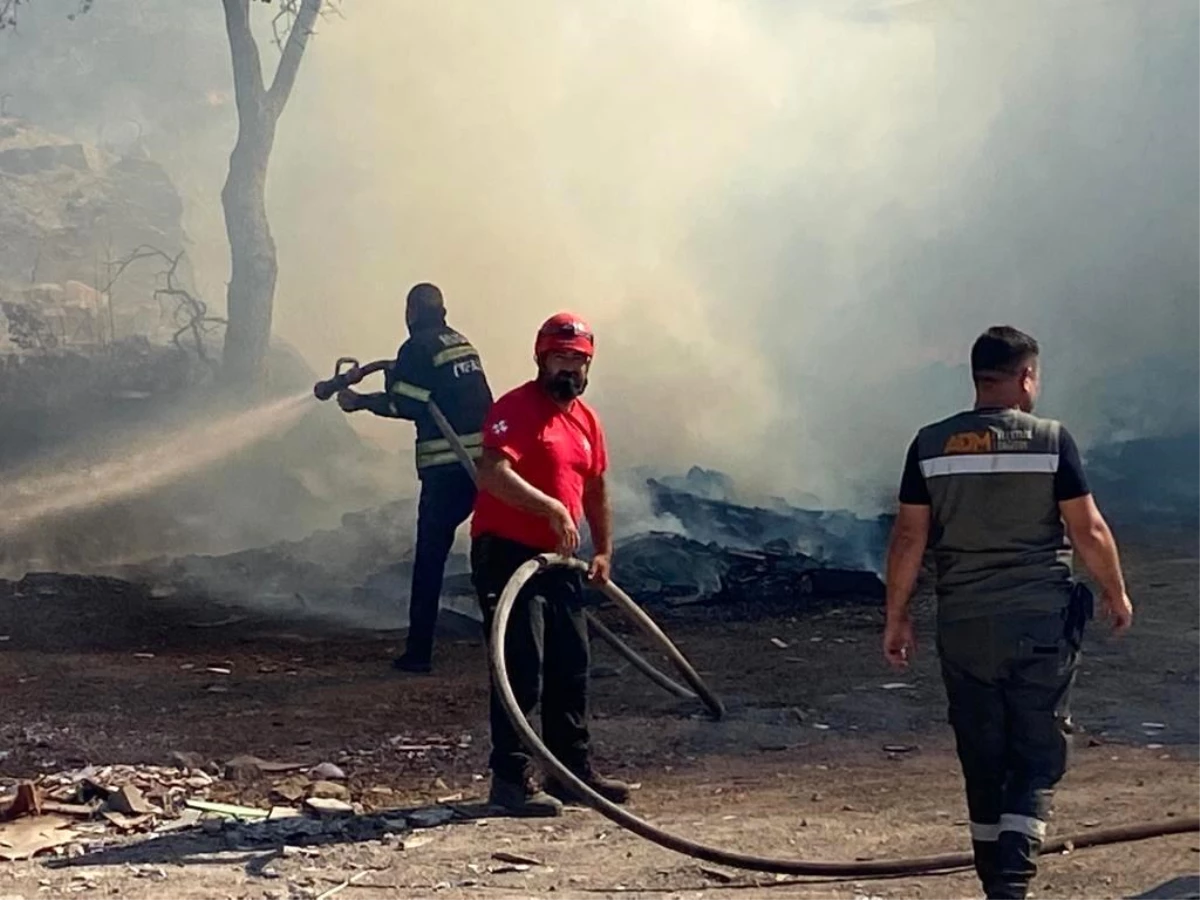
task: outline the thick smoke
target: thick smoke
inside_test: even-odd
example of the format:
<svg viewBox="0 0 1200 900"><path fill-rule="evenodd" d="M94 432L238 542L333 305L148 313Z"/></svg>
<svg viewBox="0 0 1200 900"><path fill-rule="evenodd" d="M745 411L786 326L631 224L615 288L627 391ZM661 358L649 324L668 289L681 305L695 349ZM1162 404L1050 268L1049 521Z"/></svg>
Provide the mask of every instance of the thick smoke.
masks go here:
<svg viewBox="0 0 1200 900"><path fill-rule="evenodd" d="M402 294L415 280L442 284L456 324L479 346L498 391L530 375L532 332L543 316L566 306L592 318L600 339L591 395L605 416L620 464L725 468L749 489L777 495L810 491L827 503L868 506L885 501L910 434L927 419L955 411L971 398L962 360L979 330L1004 321L1033 331L1045 345L1045 411L1065 418L1084 441L1196 430L1198 401L1198 13L1194 2L793 2L512 0L507 2L343 2L344 18L322 22L277 135L268 196L281 261L276 326L320 370L346 352L366 359L391 354L402 337ZM145 139L185 191L196 263L211 301L221 297L227 267L218 198L235 123L219 4L106 0L70 26L41 14L24 28L25 59L74 33L76 66L30 67L30 96L9 102L14 111L63 123L142 120ZM149 66L167 45L170 87L152 84ZM400 426L377 421L369 429L395 446ZM154 17L116 34L133 6ZM257 8L265 38L271 12Z"/></svg>

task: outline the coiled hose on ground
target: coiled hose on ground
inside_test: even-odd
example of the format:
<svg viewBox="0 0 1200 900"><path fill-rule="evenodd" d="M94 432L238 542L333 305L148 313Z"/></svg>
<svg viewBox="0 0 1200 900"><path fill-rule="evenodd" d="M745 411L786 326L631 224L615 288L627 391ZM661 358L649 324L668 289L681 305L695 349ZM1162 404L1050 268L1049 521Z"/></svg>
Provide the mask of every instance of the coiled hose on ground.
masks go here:
<svg viewBox="0 0 1200 900"><path fill-rule="evenodd" d="M570 771L549 751L518 706L508 678L503 650L509 619L519 592L532 578L549 567L560 566L586 571L585 562L548 553L523 564L513 575L499 599L492 624L489 658L493 684L507 713L527 749L547 771L588 802L591 807L621 827L659 845L685 855L719 865L755 871L793 875L851 877L862 878L941 873L973 866L971 853L955 853L923 857L865 861L815 861L799 859L779 859L741 853L704 844L660 829L601 796ZM1140 840L1161 836L1200 831L1200 818L1183 818L1096 830L1059 837L1045 843L1042 854ZM706 687L689 662L643 610L614 584L608 583L601 590L629 615L668 657L712 712L719 717L723 711L720 702ZM647 668L666 679L648 664Z"/></svg>

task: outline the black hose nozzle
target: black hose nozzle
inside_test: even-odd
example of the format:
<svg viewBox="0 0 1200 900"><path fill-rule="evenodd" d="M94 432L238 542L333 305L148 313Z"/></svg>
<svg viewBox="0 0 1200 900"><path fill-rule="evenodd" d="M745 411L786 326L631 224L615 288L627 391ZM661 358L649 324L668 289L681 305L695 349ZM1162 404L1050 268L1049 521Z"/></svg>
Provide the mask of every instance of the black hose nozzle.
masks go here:
<svg viewBox="0 0 1200 900"><path fill-rule="evenodd" d="M313 389L314 396L320 401L326 401L340 391L348 388L362 379L361 367L355 358L344 357L337 360L333 377L316 383ZM344 365L349 367L343 370Z"/></svg>

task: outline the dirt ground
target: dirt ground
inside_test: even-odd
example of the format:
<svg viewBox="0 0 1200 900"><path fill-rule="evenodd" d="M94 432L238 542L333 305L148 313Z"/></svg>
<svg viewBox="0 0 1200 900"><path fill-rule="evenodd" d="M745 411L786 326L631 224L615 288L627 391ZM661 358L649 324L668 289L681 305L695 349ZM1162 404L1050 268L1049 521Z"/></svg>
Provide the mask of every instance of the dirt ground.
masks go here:
<svg viewBox="0 0 1200 900"><path fill-rule="evenodd" d="M240 754L314 764L330 760L344 768L355 800L390 790L390 806L421 806L460 792L466 802L486 794L486 670L480 643L442 643L434 677L403 677L388 669L395 637L317 634L310 628L283 635L240 623L193 630L164 606L160 616L131 598L96 595L85 606L58 603L54 597L4 599L0 621L0 774L7 780L91 764L168 764L171 751L190 751L218 761ZM746 610L725 621L676 612L659 619L729 707L727 719L714 724L693 705L667 696L597 644L594 683L595 752L601 769L638 783L630 809L661 826L721 846L769 855L818 859L880 858L968 850L962 794L924 607L923 644L914 670L897 677L879 657L880 610L864 607L795 615ZM189 832L156 839L138 838L84 857L0 864L0 898L57 896L315 898L354 879L335 895L344 900L386 896L939 897L979 896L970 873L886 881L780 880L747 872L707 873L697 862L643 841L589 810L571 809L558 820L474 819L416 832L401 840L328 842L315 847L230 850L221 836ZM1074 709L1079 732L1073 767L1059 794L1052 831L1059 834L1130 822L1198 814L1198 575L1197 534L1124 536L1124 555L1137 615L1134 631L1117 642L1093 624ZM1200 872L1200 835L1191 834L1046 858L1034 894L1039 897L1134 897L1172 879ZM214 797L263 804L271 782L219 782ZM492 858L498 850L533 857L538 865L508 867ZM407 746L444 743L447 747L415 752Z"/></svg>

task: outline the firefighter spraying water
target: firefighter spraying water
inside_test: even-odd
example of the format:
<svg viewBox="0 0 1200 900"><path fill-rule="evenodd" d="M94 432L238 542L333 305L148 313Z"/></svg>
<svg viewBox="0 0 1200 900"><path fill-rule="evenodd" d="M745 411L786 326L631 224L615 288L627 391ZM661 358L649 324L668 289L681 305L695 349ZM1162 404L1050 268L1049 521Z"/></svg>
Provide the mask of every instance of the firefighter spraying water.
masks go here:
<svg viewBox="0 0 1200 900"><path fill-rule="evenodd" d="M478 352L463 335L448 326L443 295L435 285L424 283L414 286L407 295L405 317L410 336L400 347L394 362L379 361L362 368L352 359L340 359L333 379L315 385L314 394L322 400L336 393L338 404L347 413L364 410L381 417L410 420L416 425L416 465L421 487L409 610L410 623L405 652L392 663L397 670L412 673L431 672L435 629L446 561L452 548L456 530L469 516L477 494L473 478L460 464L437 418L456 433L472 459L480 454L482 422L493 398ZM351 387L376 370L386 373L383 392L359 394ZM340 367L351 364L344 373Z"/></svg>

